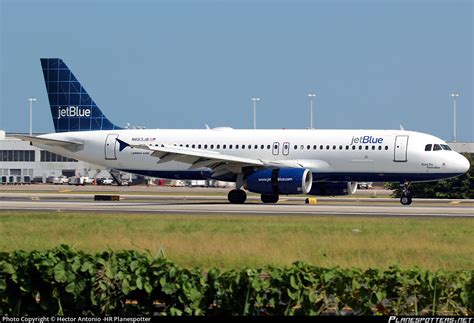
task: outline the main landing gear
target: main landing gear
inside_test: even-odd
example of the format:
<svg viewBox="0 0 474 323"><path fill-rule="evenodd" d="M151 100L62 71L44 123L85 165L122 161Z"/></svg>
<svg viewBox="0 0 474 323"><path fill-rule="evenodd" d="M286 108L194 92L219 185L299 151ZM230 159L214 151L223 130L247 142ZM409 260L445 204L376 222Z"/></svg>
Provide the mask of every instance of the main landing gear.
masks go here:
<svg viewBox="0 0 474 323"><path fill-rule="evenodd" d="M235 190L231 190L228 194L228 199L230 203L235 204L243 204L246 200L247 196L245 192L245 191L238 189L233 189Z"/></svg>
<svg viewBox="0 0 474 323"><path fill-rule="evenodd" d="M264 203L277 203L279 199L279 195L277 194L261 194L261 201Z"/></svg>
<svg viewBox="0 0 474 323"><path fill-rule="evenodd" d="M412 202L412 195L408 189L410 185L410 183L405 182L407 183L401 184L402 190L402 196L400 197L400 201L402 205L410 205Z"/></svg>

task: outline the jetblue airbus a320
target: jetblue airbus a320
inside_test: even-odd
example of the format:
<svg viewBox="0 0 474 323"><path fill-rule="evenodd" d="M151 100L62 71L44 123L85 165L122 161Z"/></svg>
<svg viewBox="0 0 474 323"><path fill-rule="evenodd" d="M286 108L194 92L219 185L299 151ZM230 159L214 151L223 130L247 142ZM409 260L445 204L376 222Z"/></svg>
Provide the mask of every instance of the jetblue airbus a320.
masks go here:
<svg viewBox="0 0 474 323"><path fill-rule="evenodd" d="M229 191L228 198L231 203L245 203L246 197L245 190L261 194L261 200L265 203L276 203L280 195L299 194L322 195L342 195L354 193L358 182L400 182L404 192L400 200L403 205L410 205L413 199L408 189L410 182L433 181L463 175L471 166L466 158L452 150L443 140L431 135L412 131L391 130L236 130L229 128L220 128L201 130L122 129L109 121L61 59L40 59L51 109L55 132L35 137L18 136L36 146L59 154L116 170L153 177L175 179L214 179L236 183L236 189Z"/></svg>

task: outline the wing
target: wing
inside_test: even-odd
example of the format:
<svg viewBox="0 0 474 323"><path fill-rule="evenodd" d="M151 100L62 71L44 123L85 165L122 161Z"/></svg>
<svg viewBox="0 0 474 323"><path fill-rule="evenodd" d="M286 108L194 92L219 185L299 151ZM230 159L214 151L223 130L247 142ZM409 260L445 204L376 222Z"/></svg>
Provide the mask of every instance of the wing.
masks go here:
<svg viewBox="0 0 474 323"><path fill-rule="evenodd" d="M242 173L242 167L255 167L259 168L274 167L291 167L302 168L300 164L283 162L266 161L259 159L246 158L229 155L214 151L204 150L165 145L155 146L151 144L129 144L120 139L116 139L119 143L119 150L121 151L128 147L132 148L141 149L152 151L151 156L159 158L158 164L173 161L179 161L188 163L192 165L190 169L196 169L205 167L213 170L213 177L218 177L230 173Z"/></svg>

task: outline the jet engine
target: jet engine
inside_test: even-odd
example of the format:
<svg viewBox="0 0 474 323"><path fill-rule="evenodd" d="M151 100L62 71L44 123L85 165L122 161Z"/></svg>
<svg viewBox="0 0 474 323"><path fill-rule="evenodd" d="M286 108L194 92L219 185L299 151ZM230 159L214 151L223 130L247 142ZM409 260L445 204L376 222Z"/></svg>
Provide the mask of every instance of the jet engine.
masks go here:
<svg viewBox="0 0 474 323"><path fill-rule="evenodd" d="M247 175L246 180L246 189L254 193L267 194L282 194L286 195L291 194L307 194L311 191L312 183L312 173L309 169L291 168L282 168L280 169L265 169L257 170Z"/></svg>

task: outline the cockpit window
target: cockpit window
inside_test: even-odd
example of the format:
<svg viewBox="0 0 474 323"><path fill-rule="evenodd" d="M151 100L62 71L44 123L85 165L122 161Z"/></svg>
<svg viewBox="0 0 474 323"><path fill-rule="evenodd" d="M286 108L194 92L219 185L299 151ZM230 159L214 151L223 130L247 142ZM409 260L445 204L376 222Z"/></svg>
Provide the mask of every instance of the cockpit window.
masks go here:
<svg viewBox="0 0 474 323"><path fill-rule="evenodd" d="M452 149L447 145L443 145L444 144L441 145L444 151L445 150L451 151Z"/></svg>
<svg viewBox="0 0 474 323"><path fill-rule="evenodd" d="M425 151L431 151L432 147L432 144L427 144L425 147Z"/></svg>
<svg viewBox="0 0 474 323"><path fill-rule="evenodd" d="M437 151L442 150L441 146L437 144L434 144L433 149L433 151Z"/></svg>

